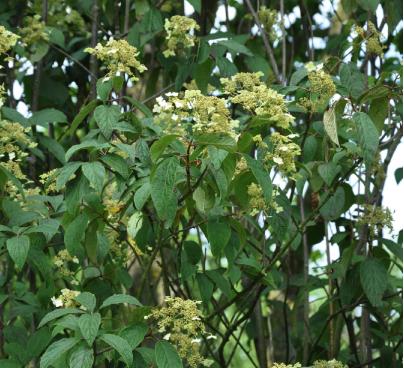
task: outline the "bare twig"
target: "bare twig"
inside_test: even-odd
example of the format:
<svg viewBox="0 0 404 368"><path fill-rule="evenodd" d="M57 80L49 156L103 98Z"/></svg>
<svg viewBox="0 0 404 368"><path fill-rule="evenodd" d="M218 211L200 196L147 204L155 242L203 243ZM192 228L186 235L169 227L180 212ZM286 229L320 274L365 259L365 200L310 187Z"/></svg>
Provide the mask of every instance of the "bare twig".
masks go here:
<svg viewBox="0 0 404 368"><path fill-rule="evenodd" d="M274 54L267 35L265 31L262 27L258 17L257 13L252 5L250 0L245 0L248 7L260 32L263 39L265 49L267 54L269 58L270 63L276 78L277 82L281 82L282 78L279 72L279 71Z"/></svg>

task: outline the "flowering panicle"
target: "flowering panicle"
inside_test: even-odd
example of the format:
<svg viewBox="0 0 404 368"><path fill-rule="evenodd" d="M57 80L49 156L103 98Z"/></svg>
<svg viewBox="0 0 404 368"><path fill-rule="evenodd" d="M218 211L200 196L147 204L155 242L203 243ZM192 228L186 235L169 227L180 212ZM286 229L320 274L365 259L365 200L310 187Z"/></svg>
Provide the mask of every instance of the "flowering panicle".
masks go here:
<svg viewBox="0 0 404 368"><path fill-rule="evenodd" d="M49 35L46 29L45 23L41 20L41 16L36 14L37 15L26 17L25 20L25 26L20 31L22 43L31 48L37 44L44 41L45 42L49 41Z"/></svg>
<svg viewBox="0 0 404 368"><path fill-rule="evenodd" d="M293 142L292 139L296 136L293 134L286 136L282 135L278 132L274 132L270 137L270 141L272 145L271 151L266 154L264 160L273 162L279 169L284 175L294 177L296 173L295 158L301 154L300 146Z"/></svg>
<svg viewBox="0 0 404 368"><path fill-rule="evenodd" d="M287 129L294 120L294 117L288 113L285 99L283 95L268 87L259 80L263 73L239 73L229 78L221 78L221 82L224 87L224 93L230 95L230 101L235 104L240 104L243 109L258 116L266 118L280 128Z"/></svg>
<svg viewBox="0 0 404 368"><path fill-rule="evenodd" d="M249 196L250 216L254 216L263 211L273 210L277 213L282 212L283 208L279 206L275 199L278 195L278 188L274 187L272 193L272 200L268 205L264 197L263 191L261 186L255 183L251 183L247 189L247 193Z"/></svg>
<svg viewBox="0 0 404 368"><path fill-rule="evenodd" d="M56 256L54 256L53 260L54 264L58 269L59 273L64 277L71 277L75 274L68 268L68 263L71 263L78 264L79 262L78 258L74 256L71 256L67 250L63 249L64 250L59 251Z"/></svg>
<svg viewBox="0 0 404 368"><path fill-rule="evenodd" d="M313 368L348 368L348 366L337 360L334 359L329 361L321 360L315 361L313 365Z"/></svg>
<svg viewBox="0 0 404 368"><path fill-rule="evenodd" d="M170 56L174 56L183 49L190 48L195 45L196 37L194 33L200 28L198 24L193 19L183 16L175 15L170 18L165 20L166 42L167 49L163 53L166 58Z"/></svg>
<svg viewBox="0 0 404 368"><path fill-rule="evenodd" d="M223 133L234 137L236 136L235 129L238 125L238 121L231 119L231 115L225 100L215 96L206 96L202 94L200 90L186 90L182 96L176 93L166 93L167 100L162 97L156 99L157 102L152 111L159 114L157 119L163 122L166 126L166 131L170 133L184 135L188 126L196 133Z"/></svg>
<svg viewBox="0 0 404 368"><path fill-rule="evenodd" d="M364 204L364 212L358 220L358 226L368 225L372 236L377 236L378 232L385 228L389 228L390 232L393 230L393 224L392 226L393 219L391 211L387 208L381 206L377 206L369 204Z"/></svg>
<svg viewBox="0 0 404 368"><path fill-rule="evenodd" d="M270 40L272 41L276 40L277 37L275 29L278 23L278 13L276 10L267 8L266 6L261 6L258 12L258 17L265 31L269 36Z"/></svg>
<svg viewBox="0 0 404 368"><path fill-rule="evenodd" d="M108 71L107 78L113 77L120 73L124 73L131 77L131 81L137 81L139 77L135 77L134 70L142 74L147 68L137 59L139 52L136 47L131 46L126 40L116 40L111 37L105 45L99 43L93 48L86 48L85 51L91 54L104 63Z"/></svg>
<svg viewBox="0 0 404 368"><path fill-rule="evenodd" d="M28 147L33 149L36 145L36 143L32 142L27 134L30 128L25 128L18 123L14 123L4 120L0 120L0 164L12 173L19 179L26 179L25 174L21 171L20 163L28 154L22 148Z"/></svg>
<svg viewBox="0 0 404 368"><path fill-rule="evenodd" d="M300 368L302 367L300 363L292 364L278 363L274 363L273 368Z"/></svg>
<svg viewBox="0 0 404 368"><path fill-rule="evenodd" d="M45 193L49 194L50 193L55 193L57 192L56 185L56 180L58 172L58 169L53 169L48 172L47 172L40 174L40 183L44 186L45 190Z"/></svg>
<svg viewBox="0 0 404 368"><path fill-rule="evenodd" d="M355 26L355 30L361 40L365 42L366 48L366 53L370 54L382 56L384 52L383 51L385 47L381 44L380 39L381 34L377 29L373 22L369 21L367 23L367 30L359 26Z"/></svg>
<svg viewBox="0 0 404 368"><path fill-rule="evenodd" d="M81 293L78 291L71 290L69 289L65 288L61 290L61 293L58 298L52 297L51 300L55 307L60 308L60 307L65 308L69 308L77 306L78 304L75 299Z"/></svg>
<svg viewBox="0 0 404 368"><path fill-rule="evenodd" d="M5 27L0 25L0 55L7 55L8 51L15 45L19 37L19 36L10 31L8 31Z"/></svg>
<svg viewBox="0 0 404 368"><path fill-rule="evenodd" d="M250 215L254 216L255 215L262 211L264 211L268 210L268 206L265 200L261 186L255 183L251 183L248 187L247 189L247 193L249 197L249 205L251 209Z"/></svg>
<svg viewBox="0 0 404 368"><path fill-rule="evenodd" d="M205 362L199 351L199 345L202 337L205 333L205 328L201 319L202 315L197 306L200 303L192 300L187 300L177 297L166 297L164 307L153 309L150 315L146 316L145 319L150 320L156 324L159 332L165 335L163 338L173 343L177 348L179 355L188 362L190 367L196 367Z"/></svg>

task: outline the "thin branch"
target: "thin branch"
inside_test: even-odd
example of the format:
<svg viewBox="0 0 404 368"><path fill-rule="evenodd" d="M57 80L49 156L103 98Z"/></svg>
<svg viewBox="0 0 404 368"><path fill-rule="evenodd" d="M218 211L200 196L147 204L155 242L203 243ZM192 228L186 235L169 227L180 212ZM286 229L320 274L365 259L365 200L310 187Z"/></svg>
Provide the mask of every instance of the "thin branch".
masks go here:
<svg viewBox="0 0 404 368"><path fill-rule="evenodd" d="M265 49L267 54L269 58L270 63L276 78L277 82L281 82L282 78L279 72L279 71L274 54L267 35L265 31L262 27L257 14L252 5L250 0L245 0L248 7L260 32L263 39Z"/></svg>

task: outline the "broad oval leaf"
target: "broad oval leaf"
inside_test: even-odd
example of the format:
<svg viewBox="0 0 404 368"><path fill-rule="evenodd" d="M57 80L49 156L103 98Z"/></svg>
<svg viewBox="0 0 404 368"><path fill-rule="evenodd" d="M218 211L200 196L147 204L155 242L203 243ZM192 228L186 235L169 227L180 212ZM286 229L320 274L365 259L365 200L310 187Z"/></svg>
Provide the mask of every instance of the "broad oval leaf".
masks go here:
<svg viewBox="0 0 404 368"><path fill-rule="evenodd" d="M159 341L155 346L155 355L157 366L159 368L182 368L183 366L181 359L178 354L175 348L169 343L165 341Z"/></svg>
<svg viewBox="0 0 404 368"><path fill-rule="evenodd" d="M133 356L131 347L126 340L119 336L110 334L105 334L100 336L100 339L115 349L120 355L127 366L130 367L132 363L133 359Z"/></svg>
<svg viewBox="0 0 404 368"><path fill-rule="evenodd" d="M122 294L115 294L105 299L100 308L101 309L111 305L118 304L122 304L126 303L131 305L142 306L142 304L134 297L130 295Z"/></svg>

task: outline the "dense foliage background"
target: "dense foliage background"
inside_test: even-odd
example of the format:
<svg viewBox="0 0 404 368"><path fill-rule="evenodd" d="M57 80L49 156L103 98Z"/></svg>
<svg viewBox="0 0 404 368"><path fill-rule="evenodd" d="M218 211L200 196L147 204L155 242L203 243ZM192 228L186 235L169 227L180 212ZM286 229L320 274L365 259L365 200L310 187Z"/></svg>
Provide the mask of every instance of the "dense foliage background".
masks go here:
<svg viewBox="0 0 404 368"><path fill-rule="evenodd" d="M402 358L402 233L392 229L392 213L382 206L386 173L402 135L402 0L278 1L194 0L184 4L175 0L1 0L0 5L1 118L0 131L0 367L38 367L272 367L277 362L319 367L400 367ZM402 168L395 171L397 184L402 180Z"/></svg>

